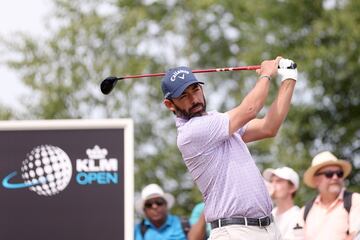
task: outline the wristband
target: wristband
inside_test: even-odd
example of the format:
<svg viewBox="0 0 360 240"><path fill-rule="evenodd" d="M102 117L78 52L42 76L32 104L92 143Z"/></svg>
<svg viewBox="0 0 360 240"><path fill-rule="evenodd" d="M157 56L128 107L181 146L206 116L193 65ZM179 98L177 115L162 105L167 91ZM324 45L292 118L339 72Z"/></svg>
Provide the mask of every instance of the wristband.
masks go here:
<svg viewBox="0 0 360 240"><path fill-rule="evenodd" d="M270 82L271 81L271 77L267 75L260 75L259 79L263 78L267 78Z"/></svg>

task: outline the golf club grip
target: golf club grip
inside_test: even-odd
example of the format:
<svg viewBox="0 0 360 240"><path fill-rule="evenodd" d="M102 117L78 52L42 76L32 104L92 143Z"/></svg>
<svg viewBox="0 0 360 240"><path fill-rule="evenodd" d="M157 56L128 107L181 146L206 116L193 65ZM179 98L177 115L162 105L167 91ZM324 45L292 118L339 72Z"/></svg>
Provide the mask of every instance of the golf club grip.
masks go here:
<svg viewBox="0 0 360 240"><path fill-rule="evenodd" d="M199 73L216 72L234 71L251 70L255 70L260 69L261 66L259 65L256 65L252 66L245 66L235 67L217 68L212 69L194 70L191 72L195 73Z"/></svg>

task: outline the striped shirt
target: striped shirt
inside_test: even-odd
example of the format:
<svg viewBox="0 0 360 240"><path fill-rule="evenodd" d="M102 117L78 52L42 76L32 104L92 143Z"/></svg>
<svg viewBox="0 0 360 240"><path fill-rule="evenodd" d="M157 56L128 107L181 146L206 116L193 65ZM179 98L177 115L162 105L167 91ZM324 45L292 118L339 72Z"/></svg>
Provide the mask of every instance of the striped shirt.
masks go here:
<svg viewBox="0 0 360 240"><path fill-rule="evenodd" d="M219 113L213 110L206 115L185 120L181 118L176 118L176 124L178 132L177 143L179 149L182 154L183 159L193 179L202 193L205 204L205 213L206 221L209 222L222 218L239 217L245 217L258 218L271 215L272 207L271 200L265 186L263 178L242 138L246 128L241 129L229 136L229 116L225 113Z"/></svg>

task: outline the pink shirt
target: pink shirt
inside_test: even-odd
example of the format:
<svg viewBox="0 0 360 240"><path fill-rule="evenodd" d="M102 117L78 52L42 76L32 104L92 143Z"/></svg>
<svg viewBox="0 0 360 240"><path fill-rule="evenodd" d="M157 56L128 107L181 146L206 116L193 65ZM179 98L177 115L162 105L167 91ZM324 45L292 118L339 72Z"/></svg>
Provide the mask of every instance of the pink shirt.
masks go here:
<svg viewBox="0 0 360 240"><path fill-rule="evenodd" d="M319 195L315 200L313 205L307 216L305 227L304 224L303 217L304 207L302 208L300 213L301 219L299 219L300 226L304 226L304 230L305 240L342 240L346 238L347 234L346 233L348 229L350 233L359 231L360 207L360 193L353 193L352 198L352 204L351 209L349 215L344 207L343 202L343 191L336 200L332 204L327 207L322 204Z"/></svg>

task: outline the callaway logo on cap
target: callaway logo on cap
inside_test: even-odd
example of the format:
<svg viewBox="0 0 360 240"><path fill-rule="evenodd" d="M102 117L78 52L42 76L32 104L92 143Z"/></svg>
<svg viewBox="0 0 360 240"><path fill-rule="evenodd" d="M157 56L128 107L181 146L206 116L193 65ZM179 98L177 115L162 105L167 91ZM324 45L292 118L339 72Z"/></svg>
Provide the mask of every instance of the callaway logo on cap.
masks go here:
<svg viewBox="0 0 360 240"><path fill-rule="evenodd" d="M177 77L184 80L185 78L185 74L189 74L190 72L186 70L180 69L180 70L173 72L173 73L170 79L171 81L175 81Z"/></svg>
<svg viewBox="0 0 360 240"><path fill-rule="evenodd" d="M162 90L164 95L164 98L166 98L170 99L179 97L184 91L186 88L192 84L197 83L203 84L203 82L198 81L195 77L190 68L186 67L175 67L177 68L172 68L167 71L166 74L162 80L161 85Z"/></svg>

